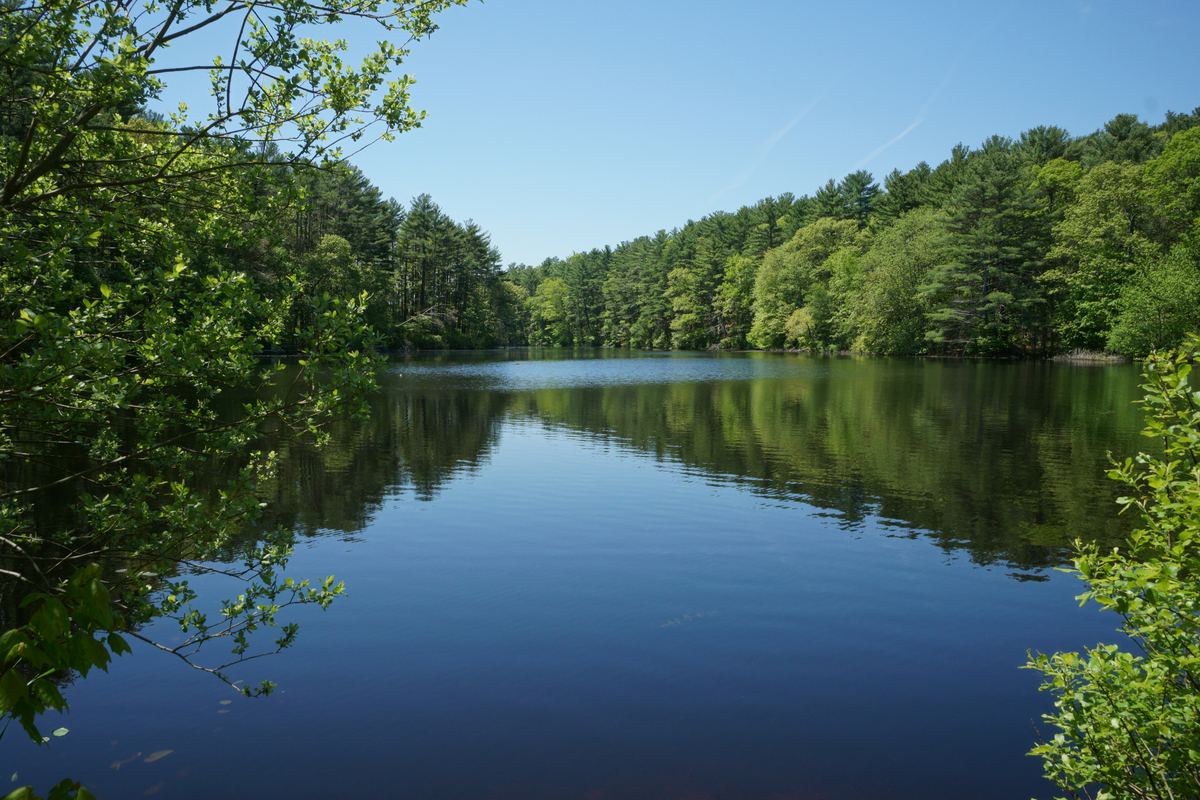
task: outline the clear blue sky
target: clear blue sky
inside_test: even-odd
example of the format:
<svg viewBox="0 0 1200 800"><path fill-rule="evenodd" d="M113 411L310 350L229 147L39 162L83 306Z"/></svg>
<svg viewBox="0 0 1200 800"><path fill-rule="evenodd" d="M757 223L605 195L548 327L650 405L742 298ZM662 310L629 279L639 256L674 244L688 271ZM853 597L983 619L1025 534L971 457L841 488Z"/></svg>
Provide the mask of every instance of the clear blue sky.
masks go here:
<svg viewBox="0 0 1200 800"><path fill-rule="evenodd" d="M353 160L384 193L404 202L425 191L455 220L473 219L490 233L505 262L535 263L674 227L718 210L732 211L772 194L810 194L826 181L865 167L879 180L896 166L905 171L924 159L935 167L958 141L973 146L995 133L1014 137L1035 124L1060 125L1075 135L1092 132L1121 111L1158 123L1168 109L1187 113L1200 104L1200 4L1194 0L1045 0L1014 2L847 3L753 0L734 3L705 0L488 0L446 10L432 39L414 44L406 68L417 80L412 102L429 113L423 127L360 153Z"/></svg>

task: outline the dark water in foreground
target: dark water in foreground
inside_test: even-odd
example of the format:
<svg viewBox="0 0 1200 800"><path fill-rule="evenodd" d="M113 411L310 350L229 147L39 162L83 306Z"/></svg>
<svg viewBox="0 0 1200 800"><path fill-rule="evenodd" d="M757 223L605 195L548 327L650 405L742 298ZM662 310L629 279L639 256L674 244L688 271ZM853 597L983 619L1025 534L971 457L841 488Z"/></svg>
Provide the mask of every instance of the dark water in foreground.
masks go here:
<svg viewBox="0 0 1200 800"><path fill-rule="evenodd" d="M0 780L40 787L69 774L107 800L118 798L762 798L1023 798L1053 795L1028 751L1049 700L1023 665L1026 650L1075 649L1114 637L1114 620L1075 603L1079 581L1055 571L1074 536L1118 540L1130 521L1116 517L1105 454L1142 449L1134 367L738 355L512 351L419 357L392 363L367 425L342 428L324 455L298 446L284 456L284 476L269 491L271 518L304 532L291 573L345 579L349 594L326 611L302 610L300 642L287 654L256 662L244 678L279 683L275 696L252 701L143 647L67 690L73 711L60 721L71 733L39 750L11 730L0 744ZM234 587L202 585L214 599Z"/></svg>

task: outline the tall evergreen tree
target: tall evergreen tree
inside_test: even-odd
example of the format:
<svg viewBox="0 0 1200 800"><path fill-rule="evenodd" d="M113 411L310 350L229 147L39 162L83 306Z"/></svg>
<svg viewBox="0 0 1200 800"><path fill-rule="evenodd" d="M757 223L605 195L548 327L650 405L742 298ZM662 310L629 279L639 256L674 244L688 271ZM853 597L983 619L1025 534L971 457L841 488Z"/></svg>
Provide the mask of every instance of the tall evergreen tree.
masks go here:
<svg viewBox="0 0 1200 800"><path fill-rule="evenodd" d="M1200 125L1200 106L1188 114L1167 110L1164 121L1157 129L1165 134L1168 139L1179 133Z"/></svg>
<svg viewBox="0 0 1200 800"><path fill-rule="evenodd" d="M902 215L924 204L926 196L925 187L932 173L931 167L923 160L913 169L905 173L895 169L885 177L884 186L886 191L878 198L875 208L875 223L885 227L891 224Z"/></svg>
<svg viewBox="0 0 1200 800"><path fill-rule="evenodd" d="M869 171L860 170L846 176L839 185L838 189L842 199L844 218L853 219L857 222L860 228L865 228L871 216L875 211L877 199L880 193L880 186L873 181L873 177Z"/></svg>
<svg viewBox="0 0 1200 800"><path fill-rule="evenodd" d="M752 221L743 250L745 254L760 258L769 250L786 242L786 234L789 217L794 207L794 198L789 192L777 197L766 197L750 209Z"/></svg>
<svg viewBox="0 0 1200 800"><path fill-rule="evenodd" d="M1038 126L1022 133L1016 147L1019 156L1027 162L1039 167L1043 166L1051 161L1064 157L1068 150L1071 140L1069 134L1063 129L1056 126Z"/></svg>
<svg viewBox="0 0 1200 800"><path fill-rule="evenodd" d="M398 287L401 298L401 318L408 319L435 312L439 301L439 263L446 247L447 219L428 194L422 194L413 199L400 234L399 250Z"/></svg>
<svg viewBox="0 0 1200 800"><path fill-rule="evenodd" d="M591 346L600 344L602 340L603 302L603 283L613 251L607 246L604 250L594 250L586 254L575 254L564 263L563 278L567 287L569 312L574 345Z"/></svg>
<svg viewBox="0 0 1200 800"><path fill-rule="evenodd" d="M952 150L951 157L940 164L933 170L925 184L925 198L924 203L939 208L949 202L954 192L966 176L968 163L971 155L970 148L958 142Z"/></svg>
<svg viewBox="0 0 1200 800"><path fill-rule="evenodd" d="M703 349L716 344L727 335L717 307L717 292L724 274L724 256L718 244L710 237L701 237L696 241L689 258L678 264L668 275L667 295L671 300L674 314L671 324L672 335L671 346L677 349Z"/></svg>
<svg viewBox="0 0 1200 800"><path fill-rule="evenodd" d="M836 220L844 218L846 209L845 199L837 183L831 178L827 183L816 191L813 197L816 218L831 218Z"/></svg>
<svg viewBox="0 0 1200 800"><path fill-rule="evenodd" d="M1044 352L1048 344L1044 297L1038 282L1048 243L1048 232L1037 214L1028 174L1022 167L1010 139L992 136L972 159L963 180L951 196L945 226L948 233L945 245L949 260L938 267L926 292L932 306L930 340L951 350L980 355Z"/></svg>
<svg viewBox="0 0 1200 800"><path fill-rule="evenodd" d="M614 250L610 263L610 270L603 287L605 303L604 326L604 340L606 344L617 347L639 347L643 344L635 336L634 327L641 315L642 306L646 299L642 289L642 276L650 248L649 237L641 237L631 242L624 242Z"/></svg>
<svg viewBox="0 0 1200 800"><path fill-rule="evenodd" d="M1166 137L1155 133L1148 124L1139 120L1136 114L1118 114L1100 130L1073 143L1068 152L1068 158L1077 158L1089 169L1109 161L1121 163L1142 163L1157 156L1161 152Z"/></svg>

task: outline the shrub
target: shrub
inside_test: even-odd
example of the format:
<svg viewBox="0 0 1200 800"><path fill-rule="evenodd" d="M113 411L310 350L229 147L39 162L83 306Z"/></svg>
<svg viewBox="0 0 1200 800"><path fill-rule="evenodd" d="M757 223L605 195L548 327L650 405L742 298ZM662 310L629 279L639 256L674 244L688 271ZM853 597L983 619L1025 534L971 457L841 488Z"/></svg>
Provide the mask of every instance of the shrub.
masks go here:
<svg viewBox="0 0 1200 800"><path fill-rule="evenodd" d="M1192 336L1178 350L1151 355L1146 362L1143 407L1148 413L1144 435L1162 440L1162 457L1140 454L1115 465L1109 476L1126 484L1132 492L1119 502L1140 511L1145 525L1132 535L1127 545L1107 553L1079 543L1074 568L1089 587L1080 600L1094 601L1120 615L1133 648L1101 644L1082 653L1030 654L1029 666L1045 676L1041 689L1056 693L1056 712L1044 717L1061 731L1030 752L1043 758L1046 775L1073 798L1194 798L1200 796L1200 394L1189 386L1190 367L1200 355L1200 337Z"/></svg>

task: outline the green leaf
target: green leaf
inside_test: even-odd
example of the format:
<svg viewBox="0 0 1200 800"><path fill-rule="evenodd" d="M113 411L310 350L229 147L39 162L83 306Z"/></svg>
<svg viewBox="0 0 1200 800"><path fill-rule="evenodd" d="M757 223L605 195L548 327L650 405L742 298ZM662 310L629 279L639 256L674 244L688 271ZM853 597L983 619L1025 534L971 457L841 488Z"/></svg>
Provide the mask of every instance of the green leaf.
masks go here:
<svg viewBox="0 0 1200 800"><path fill-rule="evenodd" d="M70 792L77 790L82 787L79 783L65 778L53 787L47 797L47 800L71 800L70 796Z"/></svg>
<svg viewBox="0 0 1200 800"><path fill-rule="evenodd" d="M46 705L57 710L61 710L66 707L66 703L58 689L54 684L43 678L32 682L31 687L35 695Z"/></svg>
<svg viewBox="0 0 1200 800"><path fill-rule="evenodd" d="M0 678L0 715L8 713L16 704L20 700L27 696L29 692L27 681L15 669L8 669Z"/></svg>
<svg viewBox="0 0 1200 800"><path fill-rule="evenodd" d="M32 615L31 625L36 633L43 638L50 639L58 638L67 632L69 625L69 615L64 604L56 598L46 598L39 609Z"/></svg>
<svg viewBox="0 0 1200 800"><path fill-rule="evenodd" d="M11 629L0 636L0 663L7 663L21 656L21 651L27 646L31 645L31 641L24 631L17 629Z"/></svg>
<svg viewBox="0 0 1200 800"><path fill-rule="evenodd" d="M118 656L132 651L130 646L123 637L115 633L111 633L107 638L108 646L112 653Z"/></svg>

